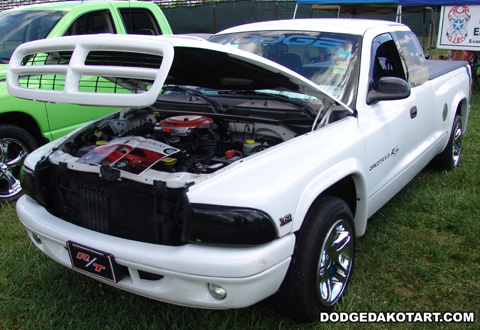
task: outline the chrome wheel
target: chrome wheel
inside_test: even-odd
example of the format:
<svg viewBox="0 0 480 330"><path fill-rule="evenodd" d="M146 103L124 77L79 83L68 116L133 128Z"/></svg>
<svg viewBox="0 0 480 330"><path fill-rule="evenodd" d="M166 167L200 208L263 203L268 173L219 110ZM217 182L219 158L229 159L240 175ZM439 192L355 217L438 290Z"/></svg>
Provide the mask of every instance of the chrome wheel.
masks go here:
<svg viewBox="0 0 480 330"><path fill-rule="evenodd" d="M290 266L282 284L275 296L275 307L281 314L288 315L301 322L309 322L318 321L319 312L331 312L344 294L353 272L355 247L355 231L352 212L348 204L343 200L337 197L326 195L321 195L309 211L300 230L295 233L296 243Z"/></svg>
<svg viewBox="0 0 480 330"><path fill-rule="evenodd" d="M463 133L462 124L460 120L458 120L455 125L453 134L454 134L452 146L452 155L453 167L457 167L459 165L461 152L461 145Z"/></svg>
<svg viewBox="0 0 480 330"><path fill-rule="evenodd" d="M21 169L24 160L28 154L28 150L22 142L13 138L2 138L0 141L0 199L7 200L19 194L22 190L19 178L21 173Z"/></svg>
<svg viewBox="0 0 480 330"><path fill-rule="evenodd" d="M334 305L340 298L348 282L352 268L354 248L354 239L352 236L353 231L349 222L345 220L338 220L330 229L327 234L321 250L318 266L318 273L317 284L319 297L322 304L326 306Z"/></svg>
<svg viewBox="0 0 480 330"><path fill-rule="evenodd" d="M452 128L447 145L443 151L437 155L433 161L433 164L438 168L444 170L450 170L460 165L461 157L461 148L463 132L462 120L460 115L456 115L453 123Z"/></svg>

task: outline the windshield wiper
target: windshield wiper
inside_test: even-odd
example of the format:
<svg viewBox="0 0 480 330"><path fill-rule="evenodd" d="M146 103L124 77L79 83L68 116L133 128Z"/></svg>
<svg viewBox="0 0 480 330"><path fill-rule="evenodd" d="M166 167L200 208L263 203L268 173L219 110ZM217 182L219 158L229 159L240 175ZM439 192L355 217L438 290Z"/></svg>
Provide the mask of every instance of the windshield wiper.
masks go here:
<svg viewBox="0 0 480 330"><path fill-rule="evenodd" d="M208 103L211 107L213 112L216 113L223 112L223 108L221 104L217 101L205 95L201 92L195 89L181 86L164 86L163 89L163 93L164 95L166 90L167 91L179 92L185 95L193 95L198 97Z"/></svg>
<svg viewBox="0 0 480 330"><path fill-rule="evenodd" d="M316 114L314 110L303 102L298 100L292 99L285 95L273 94L255 91L253 90L240 90L236 91L232 90L220 90L217 94L232 95L250 95L262 97L288 103L297 107L305 111L315 119Z"/></svg>

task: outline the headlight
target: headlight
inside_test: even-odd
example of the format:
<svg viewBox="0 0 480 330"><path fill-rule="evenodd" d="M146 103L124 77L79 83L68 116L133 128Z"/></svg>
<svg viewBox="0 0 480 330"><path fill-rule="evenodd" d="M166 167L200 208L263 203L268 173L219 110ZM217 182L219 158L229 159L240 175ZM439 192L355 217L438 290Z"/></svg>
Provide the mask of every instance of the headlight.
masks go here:
<svg viewBox="0 0 480 330"><path fill-rule="evenodd" d="M264 212L259 210L253 209L234 207L228 207L209 205L203 205L193 204L190 210L190 222L188 232L188 241L192 243L222 244L233 245L257 245L269 242L278 237L272 219Z"/></svg>

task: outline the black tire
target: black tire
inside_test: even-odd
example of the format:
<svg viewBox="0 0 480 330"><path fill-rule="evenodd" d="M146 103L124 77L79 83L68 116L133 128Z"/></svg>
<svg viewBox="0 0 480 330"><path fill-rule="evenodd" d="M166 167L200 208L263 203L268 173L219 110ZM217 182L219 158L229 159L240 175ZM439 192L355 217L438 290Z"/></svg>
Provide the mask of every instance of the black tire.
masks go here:
<svg viewBox="0 0 480 330"><path fill-rule="evenodd" d="M8 124L0 124L0 203L3 203L13 201L19 198L22 193L20 182L21 169L24 161L29 152L37 148L38 144L34 138L25 130L17 126Z"/></svg>
<svg viewBox="0 0 480 330"><path fill-rule="evenodd" d="M329 196L322 196L315 204L313 208L309 213L302 227L296 234L297 239L293 256L286 276L279 290L274 297L274 303L278 312L291 317L297 321L304 322L318 321L320 312L330 312L340 300L348 284L352 271L355 247L355 233L352 213L346 202L338 198Z"/></svg>
<svg viewBox="0 0 480 330"><path fill-rule="evenodd" d="M458 166L460 162L461 154L461 148L463 133L463 127L460 115L456 115L454 121L451 134L449 138L449 141L444 151L437 155L434 160L434 164L437 168L441 169L450 170Z"/></svg>

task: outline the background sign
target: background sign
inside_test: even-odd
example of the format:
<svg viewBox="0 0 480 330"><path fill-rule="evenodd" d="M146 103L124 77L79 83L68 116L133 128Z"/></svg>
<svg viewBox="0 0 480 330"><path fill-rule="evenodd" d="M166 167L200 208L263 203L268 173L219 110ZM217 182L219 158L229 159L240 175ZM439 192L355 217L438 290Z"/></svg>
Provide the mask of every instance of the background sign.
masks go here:
<svg viewBox="0 0 480 330"><path fill-rule="evenodd" d="M456 49L477 51L480 50L480 5L458 5L454 6L443 6L441 9L440 24L437 47L441 49Z"/></svg>

